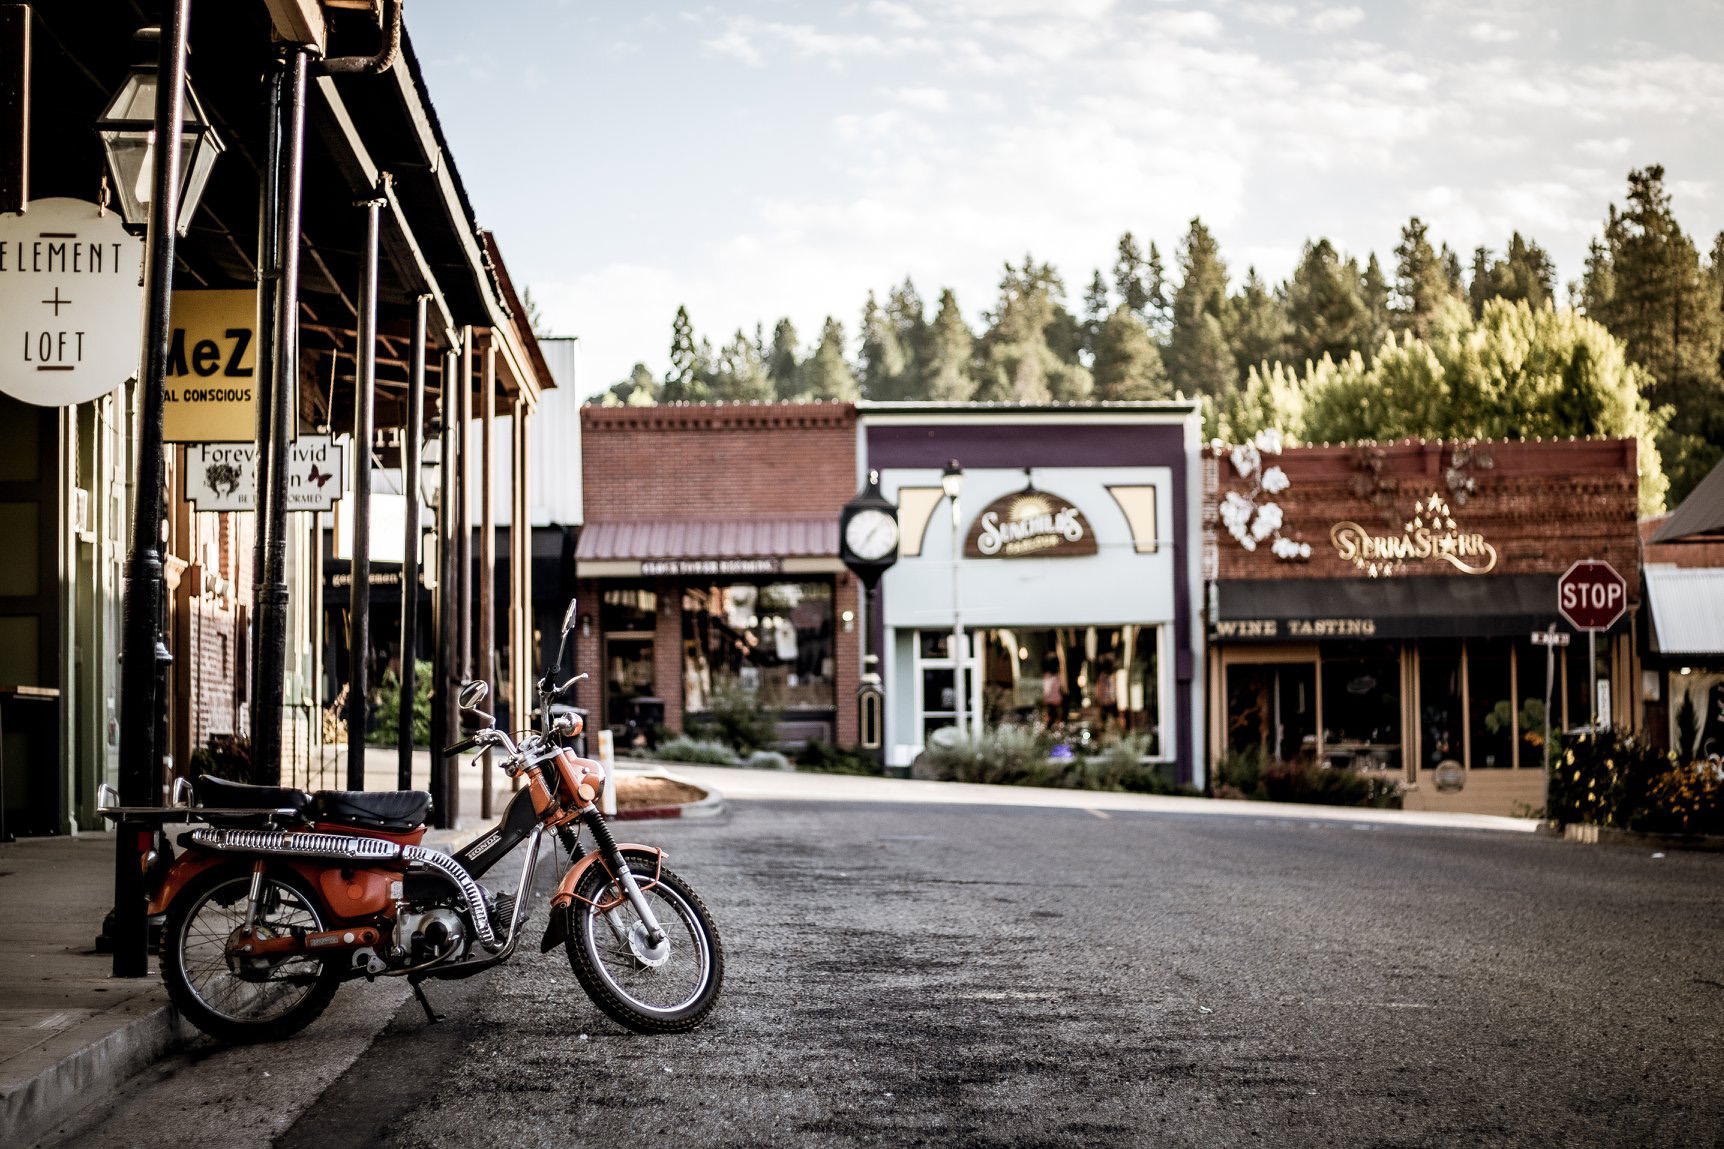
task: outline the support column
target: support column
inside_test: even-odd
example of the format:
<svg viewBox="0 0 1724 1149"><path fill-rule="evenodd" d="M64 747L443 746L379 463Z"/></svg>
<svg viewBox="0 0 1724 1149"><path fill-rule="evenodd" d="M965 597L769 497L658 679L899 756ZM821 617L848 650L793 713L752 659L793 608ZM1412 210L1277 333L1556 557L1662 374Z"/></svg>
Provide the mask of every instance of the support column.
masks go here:
<svg viewBox="0 0 1724 1149"><path fill-rule="evenodd" d="M475 676L488 682L494 691L498 685L495 669L495 524L492 498L494 441L494 411L496 398L495 347L489 339L485 348L480 417L481 433L480 466L480 565L478 573L478 664ZM486 749L481 766L481 818L488 821L492 816L492 751Z"/></svg>
<svg viewBox="0 0 1724 1149"><path fill-rule="evenodd" d="M530 554L524 543L530 540L530 528L525 511L527 501L525 497L526 479L522 446L525 434L526 403L518 397L512 406L511 440L511 503L509 537L510 573L509 606L510 680L513 711L512 725L521 730L529 727L532 706L530 641L531 629L531 608L524 592L526 565Z"/></svg>
<svg viewBox="0 0 1724 1149"><path fill-rule="evenodd" d="M307 74L311 49L302 44L285 48L272 104L279 127L265 187L274 187L274 225L260 232L260 327L267 317L271 348L266 404L259 403L258 482L257 510L259 534L255 597L257 675L254 680L252 721L254 780L271 785L280 780L287 635L286 530L286 488L288 451L297 428L299 249ZM266 363L259 348L258 379L261 384Z"/></svg>
<svg viewBox="0 0 1724 1149"><path fill-rule="evenodd" d="M412 789L414 699L416 695L417 613L419 582L420 515L419 482L423 430L428 296L418 296L411 327L410 376L402 460L403 488L405 493L404 544L401 586L400 641L401 657L397 788Z"/></svg>
<svg viewBox="0 0 1724 1149"><path fill-rule="evenodd" d="M458 773L442 750L460 739L456 729L456 710L451 704L458 680L455 664L456 611L453 604L455 560L455 471L457 464L454 447L456 421L454 410L460 351L452 347L443 357L439 404L440 442L439 490L437 511L438 565L437 588L434 600L436 647L432 703L431 790L434 799L433 816L436 826L447 829L455 824L455 808L449 795L458 787Z"/></svg>
<svg viewBox="0 0 1724 1149"><path fill-rule="evenodd" d="M358 350L356 361L352 483L353 529L349 613L349 689L347 718L348 760L346 784L349 790L365 790L365 738L368 709L368 668L370 648L370 531L371 449L375 382L379 227L382 198L365 202L366 224L359 295Z"/></svg>
<svg viewBox="0 0 1724 1149"><path fill-rule="evenodd" d="M144 359L138 385L139 407L138 473L134 489L133 533L124 594L120 777L122 805L158 805L161 800L157 719L167 699L159 693L158 667L167 652L161 641L160 620L164 597L161 534L165 475L164 436L165 381L171 334L170 306L175 255L180 165L179 148L158 149L145 247ZM112 973L117 977L142 977L148 972L147 934L140 854L150 835L146 826L121 822L116 833L114 949ZM154 108L154 129L157 139L177 139L183 114L190 0L173 0L160 39L159 85Z"/></svg>

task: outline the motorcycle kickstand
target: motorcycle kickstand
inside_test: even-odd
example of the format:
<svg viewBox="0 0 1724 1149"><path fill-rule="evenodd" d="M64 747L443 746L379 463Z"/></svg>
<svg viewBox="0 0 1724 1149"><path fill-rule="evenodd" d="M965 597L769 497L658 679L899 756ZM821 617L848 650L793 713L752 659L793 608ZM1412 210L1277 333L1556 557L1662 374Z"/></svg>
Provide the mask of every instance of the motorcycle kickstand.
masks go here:
<svg viewBox="0 0 1724 1149"><path fill-rule="evenodd" d="M409 978L409 983L418 1002L424 1011L430 1024L440 1023L445 1020L445 1016L435 1011L424 992L421 979L415 978Z"/></svg>

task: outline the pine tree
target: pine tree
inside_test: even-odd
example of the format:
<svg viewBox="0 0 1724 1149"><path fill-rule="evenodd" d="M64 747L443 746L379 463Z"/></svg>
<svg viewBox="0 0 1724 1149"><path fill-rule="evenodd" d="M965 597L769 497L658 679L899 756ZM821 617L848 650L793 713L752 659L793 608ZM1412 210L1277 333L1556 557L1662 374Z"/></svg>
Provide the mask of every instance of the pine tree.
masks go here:
<svg viewBox="0 0 1724 1149"><path fill-rule="evenodd" d="M1165 363L1174 388L1182 394L1218 397L1232 389L1238 378L1237 367L1225 336L1223 325L1226 308L1226 268L1220 257L1218 244L1200 219L1194 217L1180 249L1182 279L1172 301L1172 319Z"/></svg>
<svg viewBox="0 0 1724 1149"><path fill-rule="evenodd" d="M1316 362L1326 355L1338 361L1356 352L1366 354L1373 350L1371 316L1362 294L1360 274L1355 260L1343 261L1328 239L1320 239L1314 243L1308 241L1287 285L1287 315L1292 331L1289 341L1295 366L1306 361Z"/></svg>
<svg viewBox="0 0 1724 1149"><path fill-rule="evenodd" d="M889 291L885 308L886 316L894 331L903 356L903 366L892 389L901 399L923 399L927 397L926 370L925 366L928 354L929 330L925 315L925 306L911 279L907 276L903 283Z"/></svg>
<svg viewBox="0 0 1724 1149"><path fill-rule="evenodd" d="M739 328L732 340L719 355L714 367L711 397L716 400L731 402L764 402L775 398L774 388L756 344Z"/></svg>
<svg viewBox="0 0 1724 1149"><path fill-rule="evenodd" d="M1454 296L1452 273L1458 270L1458 259L1445 249L1440 255L1430 243L1425 224L1415 215L1402 230L1401 239L1394 251L1397 262L1395 292L1391 312L1394 329L1399 332L1410 332L1421 338L1429 337L1444 302Z"/></svg>
<svg viewBox="0 0 1724 1149"><path fill-rule="evenodd" d="M771 344L764 359L768 376L772 382L774 393L781 400L794 400L801 392L801 382L798 355L799 337L793 322L787 317L779 320L775 326Z"/></svg>
<svg viewBox="0 0 1724 1149"><path fill-rule="evenodd" d="M1099 269L1095 269L1084 299L1083 327L1085 335L1085 347L1092 357L1095 351L1097 335L1111 311L1108 286Z"/></svg>
<svg viewBox="0 0 1724 1149"><path fill-rule="evenodd" d="M941 402L959 402L973 400L976 388L972 367L975 340L963 318L951 289L942 291L936 315L929 329L929 348L925 363L924 383L928 399Z"/></svg>
<svg viewBox="0 0 1724 1149"><path fill-rule="evenodd" d="M1476 248L1468 294L1475 319L1481 315L1484 303L1492 299L1523 301L1536 308L1555 301L1555 268L1551 256L1535 242L1525 239L1517 230L1511 236L1507 252L1502 260L1493 260L1485 247Z"/></svg>
<svg viewBox="0 0 1724 1149"><path fill-rule="evenodd" d="M1082 400L1090 394L1094 381L1088 370L1076 361L1081 339L1079 324L1062 306L1063 284L1051 265L1037 263L1027 254L1022 268L1006 263L1000 286L1000 304L991 317L993 325L983 337L978 398L1027 403Z"/></svg>
<svg viewBox="0 0 1724 1149"><path fill-rule="evenodd" d="M1171 326L1171 300L1168 295L1164 262L1155 241L1150 241L1145 268L1145 281L1148 299L1143 315L1152 336L1158 342L1166 338Z"/></svg>
<svg viewBox="0 0 1724 1149"><path fill-rule="evenodd" d="M1146 318L1146 312L1151 299L1147 275L1149 268L1131 232L1127 231L1119 238L1114 272L1114 288L1126 307L1141 318Z"/></svg>
<svg viewBox="0 0 1724 1149"><path fill-rule="evenodd" d="M1365 346L1369 354L1374 354L1376 349L1389 337L1391 329L1390 298L1391 291L1376 254L1371 253L1361 283L1361 298L1366 308L1368 324Z"/></svg>
<svg viewBox="0 0 1724 1149"><path fill-rule="evenodd" d="M802 372L807 396L814 400L853 402L860 397L858 384L845 353L845 340L841 323L829 316L825 321L820 342L812 356L803 364Z"/></svg>
<svg viewBox="0 0 1724 1149"><path fill-rule="evenodd" d="M1239 291L1229 301L1229 309L1225 329L1241 377L1253 366L1282 359L1287 353L1291 329L1286 301L1264 282L1251 266Z"/></svg>
<svg viewBox="0 0 1724 1149"><path fill-rule="evenodd" d="M667 403L697 401L704 396L697 375L697 350L692 326L685 306L679 306L673 321L673 329L669 355L670 367L665 378L661 399Z"/></svg>
<svg viewBox="0 0 1724 1149"><path fill-rule="evenodd" d="M1166 399L1172 394L1159 351L1151 339L1146 325L1123 301L1103 322L1098 331L1093 361L1094 399L1108 401Z"/></svg>
<svg viewBox="0 0 1724 1149"><path fill-rule="evenodd" d="M899 388L905 375L906 359L896 328L870 291L862 315L861 324L862 338L858 376L863 397L875 401L900 399Z"/></svg>

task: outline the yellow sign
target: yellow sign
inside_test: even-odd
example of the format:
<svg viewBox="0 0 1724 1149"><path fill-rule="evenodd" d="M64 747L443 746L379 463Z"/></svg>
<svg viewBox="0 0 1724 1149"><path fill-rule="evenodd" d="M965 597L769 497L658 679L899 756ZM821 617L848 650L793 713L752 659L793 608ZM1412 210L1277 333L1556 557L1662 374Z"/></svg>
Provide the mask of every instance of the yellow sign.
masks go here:
<svg viewBox="0 0 1724 1149"><path fill-rule="evenodd" d="M239 442L256 439L255 395L257 383L256 356L257 292L250 290L184 290L173 293L171 312L172 333L166 371L165 440L169 442Z"/></svg>
<svg viewBox="0 0 1724 1149"><path fill-rule="evenodd" d="M1374 578L1402 572L1410 561L1445 561L1464 574L1484 574L1494 569L1498 558L1495 548L1479 533L1460 531L1445 498L1434 492L1429 498L1414 503L1414 516L1404 524L1404 532L1399 535L1375 535L1351 520L1333 525L1330 538L1339 556Z"/></svg>

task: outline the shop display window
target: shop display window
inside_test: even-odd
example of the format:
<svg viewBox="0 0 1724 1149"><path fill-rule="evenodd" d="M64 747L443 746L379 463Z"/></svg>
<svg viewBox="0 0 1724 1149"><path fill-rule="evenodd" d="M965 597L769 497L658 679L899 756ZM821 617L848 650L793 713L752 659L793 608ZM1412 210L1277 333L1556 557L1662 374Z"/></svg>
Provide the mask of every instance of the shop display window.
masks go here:
<svg viewBox="0 0 1724 1149"><path fill-rule="evenodd" d="M683 676L684 710L695 714L712 708L714 698L738 692L759 700L761 705L783 710L835 708L833 587L830 581L745 583L686 588L683 593Z"/></svg>
<svg viewBox="0 0 1724 1149"><path fill-rule="evenodd" d="M1514 765L1518 721L1511 695L1510 639L1475 639L1468 641L1467 648L1472 769L1508 768Z"/></svg>
<svg viewBox="0 0 1724 1149"><path fill-rule="evenodd" d="M1461 644L1460 640L1426 639L1420 644L1419 659L1420 688L1419 692L1421 769L1432 770L1445 761L1464 762L1463 723L1464 719Z"/></svg>
<svg viewBox="0 0 1724 1149"><path fill-rule="evenodd" d="M1311 761L1315 752L1316 663L1241 663L1226 667L1227 721L1226 746L1228 753L1257 755L1261 760Z"/></svg>
<svg viewBox="0 0 1724 1149"><path fill-rule="evenodd" d="M600 617L601 629L606 633L653 633L656 627L657 595L653 590L642 587L607 587L601 594Z"/></svg>
<svg viewBox="0 0 1724 1149"><path fill-rule="evenodd" d="M1546 648L1533 645L1529 637L1515 640L1517 683L1518 687L1517 732L1518 765L1523 768L1544 769L1543 747L1544 741L1546 675ZM1561 658L1553 658L1551 690L1551 726L1553 739L1561 733Z"/></svg>
<svg viewBox="0 0 1724 1149"><path fill-rule="evenodd" d="M1401 768L1402 718L1399 646L1394 642L1336 644L1323 650L1322 691L1325 756L1331 765L1377 770Z"/></svg>
<svg viewBox="0 0 1724 1149"><path fill-rule="evenodd" d="M1051 628L998 628L981 631L983 715L989 725L1008 723L1037 724L1093 735L1127 733L1149 734L1152 754L1160 754L1160 688L1159 627L1138 625Z"/></svg>

